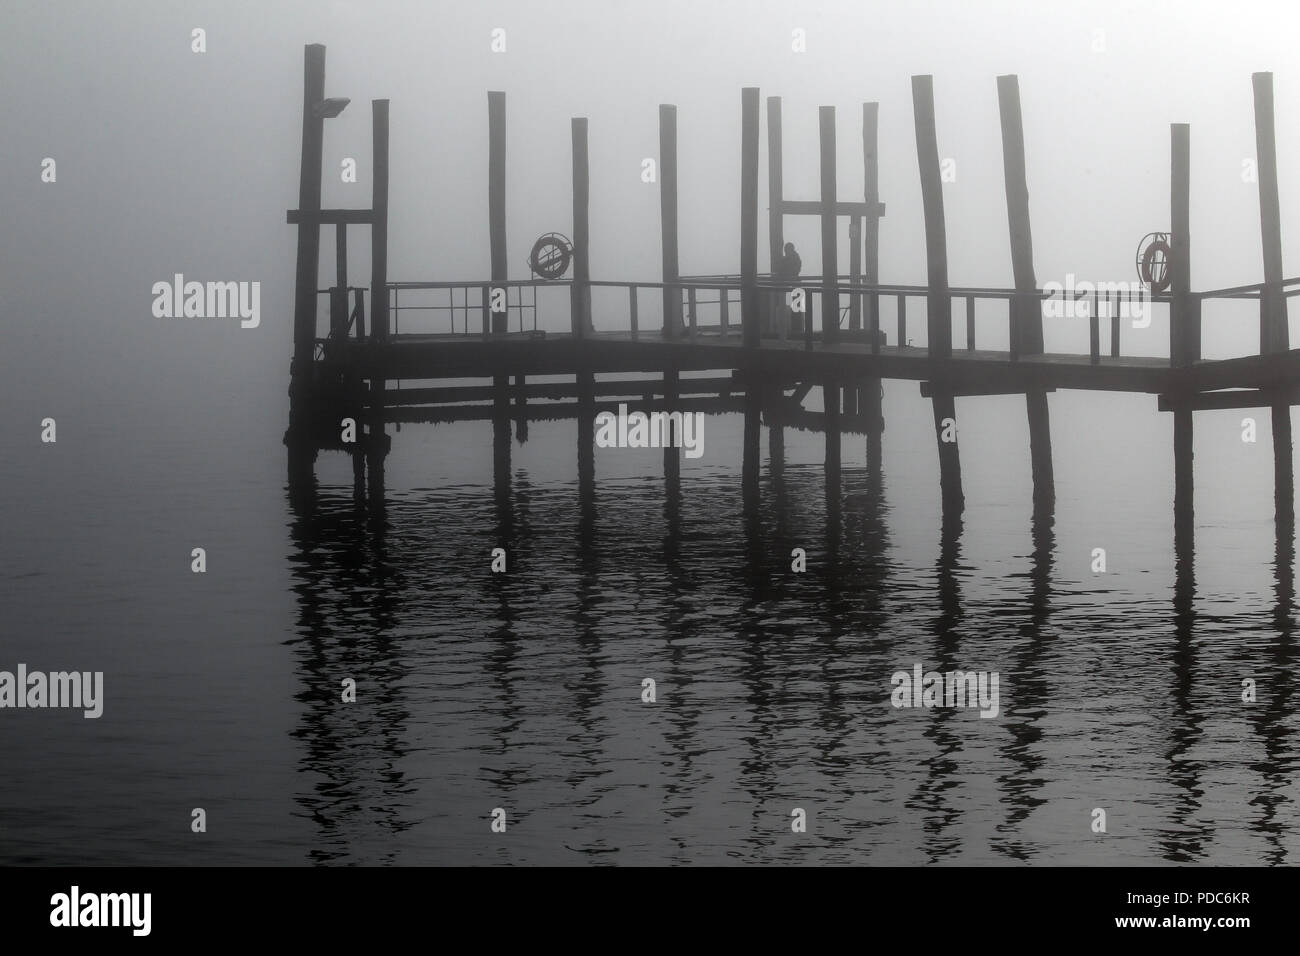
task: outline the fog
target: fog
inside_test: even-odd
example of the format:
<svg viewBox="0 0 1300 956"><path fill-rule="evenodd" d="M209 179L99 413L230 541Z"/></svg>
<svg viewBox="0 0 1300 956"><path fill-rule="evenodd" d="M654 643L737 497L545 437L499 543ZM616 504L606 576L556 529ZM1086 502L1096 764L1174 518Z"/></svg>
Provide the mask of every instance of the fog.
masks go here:
<svg viewBox="0 0 1300 956"><path fill-rule="evenodd" d="M487 278L487 90L507 92L507 220L511 278L527 277L527 251L544 231L571 233L569 118L590 120L592 277L655 280L660 276L658 186L641 182L642 158L657 156L657 104L678 106L682 273L739 272L740 88L753 85L784 100L786 198L818 197L817 108L837 107L839 198L862 199L861 103L880 102L881 279L923 283L926 264L909 77L933 73L940 157L954 159L956 178L944 187L952 284L1011 285L995 76L1020 75L1037 281L1132 281L1138 239L1169 226L1169 124L1192 124L1192 284L1200 290L1262 280L1257 186L1243 177L1243 162L1254 159L1251 72L1274 70L1285 272L1295 273L1292 224L1300 218L1300 190L1291 174L1300 153L1300 71L1288 68L1299 14L1289 3L793 3L350 3L259 2L87 4L8 2L0 13L0 60L4 229L0 237L7 347L0 349L6 437L36 435L33 415L93 416L98 427L216 412L283 427L291 336L295 230L284 217L297 203L304 43L327 45L326 95L351 97L351 106L325 126L325 206L370 205L370 99L391 99L390 279ZM262 322L255 330L230 320L153 318L150 287L178 272L193 280L260 281ZM1241 354L1258 348L1257 306L1206 306L1205 357ZM1125 331L1125 353L1165 354L1169 337L1162 309L1150 329ZM816 219L786 220L809 274L821 271ZM1086 349L1087 327L1048 324L1047 349ZM358 228L349 234L353 282L368 283L368 236ZM332 229L322 233L322 284L332 277ZM1005 323L987 318L979 326L994 347L1005 341ZM357 159L357 183L341 182L340 162ZM760 269L767 271L766 216L760 214ZM206 30L206 53L191 52L192 29ZM506 51L490 51L492 29L505 29ZM40 178L46 156L57 160L57 181ZM791 50L795 29L806 31L807 51ZM760 204L766 207L766 156L760 170Z"/></svg>

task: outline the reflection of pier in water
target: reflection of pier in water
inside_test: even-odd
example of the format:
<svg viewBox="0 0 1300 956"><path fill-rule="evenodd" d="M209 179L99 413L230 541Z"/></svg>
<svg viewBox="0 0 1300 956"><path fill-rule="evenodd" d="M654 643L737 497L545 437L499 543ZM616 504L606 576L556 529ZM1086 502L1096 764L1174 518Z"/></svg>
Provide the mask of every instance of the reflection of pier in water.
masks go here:
<svg viewBox="0 0 1300 956"><path fill-rule="evenodd" d="M563 849L596 860L622 860L623 839L663 860L699 860L698 814L726 778L733 811L747 822L731 851L762 860L783 852L775 837L790 806L806 803L811 772L822 800L815 846L833 860L856 858L893 826L919 826L930 861L986 852L1025 862L1044 855L1030 824L1059 773L1043 719L1062 716L1052 655L1072 655L1056 638L1055 537L1050 510L1033 512L1022 598L1013 603L969 591L972 570L961 562L962 523L944 521L933 568L903 569L892 559L887 506L878 474L849 468L838 509L799 493L813 469L768 463L760 504L734 501L707 482L686 495L672 476L662 488L662 523L644 521L654 482L602 496L592 475L579 478L579 494L533 486L521 470L489 494L396 498L375 512L363 496L295 492L294 538L305 710L303 770L319 782L301 801L321 828L319 859L347 858L377 840L390 860L406 852L387 838L408 833L418 847L440 844L426 832L448 825L459 794L475 806L475 827L493 806L509 806L513 825L566 812L587 822ZM1151 853L1172 863L1206 859L1215 829L1200 822L1206 764L1193 754L1205 737L1205 702L1194 700L1196 596L1190 537L1180 537L1170 628L1175 641L1167 704L1154 699L1173 796ZM1250 767L1263 781L1256 818L1242 824L1266 842L1272 863L1288 860L1296 764L1289 710L1295 666L1292 528L1279 524L1269 674L1255 674L1271 688L1250 713L1250 727L1267 757ZM981 767L970 766L971 731L955 710L909 715L890 708L888 673L907 662L895 659L899 627L930 635L920 650L937 671L960 669L984 653L989 616L1015 633L1003 685L1003 732ZM672 705L655 710L645 734L661 734L657 800L649 811L634 799L613 800L637 747L616 717L637 702L641 676L653 676ZM969 846L964 822L972 769L994 780L1000 818L986 848ZM883 724L912 718L926 750L904 793L892 788L899 755L878 744ZM482 542L481 521L492 519L516 574L490 574L471 543ZM457 671L452 702L429 705L429 656ZM334 705L340 674L357 676L368 704L354 711ZM437 790L452 809L426 809L416 792L441 775L444 760L456 770ZM933 613L901 623L895 597L900 590ZM790 573L790 551L813 543L806 575ZM562 776L537 749L543 733L551 735ZM1114 629L1115 614L1099 607L1094 626ZM564 795L536 811L539 789ZM539 633L538 604L553 625ZM883 818L861 801L890 807ZM510 853L488 845L482 858Z"/></svg>

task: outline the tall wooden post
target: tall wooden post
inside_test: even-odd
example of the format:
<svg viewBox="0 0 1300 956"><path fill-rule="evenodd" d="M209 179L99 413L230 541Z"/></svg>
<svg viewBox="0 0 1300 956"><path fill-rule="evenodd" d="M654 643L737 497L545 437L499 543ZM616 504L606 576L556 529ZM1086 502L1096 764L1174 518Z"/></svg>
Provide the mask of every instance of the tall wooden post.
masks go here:
<svg viewBox="0 0 1300 956"><path fill-rule="evenodd" d="M758 347L760 338L756 280L757 282L759 118L759 89L751 87L742 90L741 240L741 310L744 345L748 347Z"/></svg>
<svg viewBox="0 0 1300 956"><path fill-rule="evenodd" d="M506 233L506 101L504 92L494 91L488 93L489 117L489 209L491 276L494 281L507 281L508 275ZM493 312L491 318L491 330L494 335L500 335L506 332L508 313L504 311Z"/></svg>
<svg viewBox="0 0 1300 956"><path fill-rule="evenodd" d="M964 506L956 428L954 393L947 380L946 367L951 358L951 306L947 270L945 222L934 110L932 77L927 74L912 77L915 131L921 180L926 237L928 282L927 307L927 330L931 362L932 404L940 468L941 489L944 511L961 510Z"/></svg>
<svg viewBox="0 0 1300 956"><path fill-rule="evenodd" d="M1271 72L1253 73L1258 179L1265 286L1261 296L1261 354L1289 350L1289 334L1287 300L1282 291L1282 259L1280 229L1279 193L1274 124L1273 80ZM1292 519L1294 515L1291 412L1289 403L1282 401L1271 406L1275 477L1275 513L1279 519Z"/></svg>
<svg viewBox="0 0 1300 956"><path fill-rule="evenodd" d="M836 158L835 107L823 106L819 110L820 158L820 212L822 259L822 323L824 344L833 345L839 338L839 316L836 195ZM828 376L822 382L825 419L825 477L828 500L837 504L840 488L841 452L840 414L841 410L840 387L836 380Z"/></svg>
<svg viewBox="0 0 1300 956"><path fill-rule="evenodd" d="M1182 368L1190 364L1186 347L1186 332L1189 319L1190 267L1190 128L1187 124L1171 124L1171 249L1169 270L1171 279L1170 334L1171 366ZM1179 398L1174 405L1175 513L1176 538L1191 531L1193 521L1194 505L1193 486L1193 409L1183 389L1176 389Z"/></svg>
<svg viewBox="0 0 1300 956"><path fill-rule="evenodd" d="M756 351L760 343L759 310L757 282L758 216L759 88L747 87L742 90L741 246L741 311L744 347ZM759 490L759 456L762 398L758 377L750 365L745 385L744 444L742 475L743 498L747 507L757 506Z"/></svg>
<svg viewBox="0 0 1300 956"><path fill-rule="evenodd" d="M575 337L585 337L591 332L591 318L589 309L590 279L588 129L586 118L573 118L571 128L573 167L573 228L574 232L573 277L571 297L572 331Z"/></svg>
<svg viewBox="0 0 1300 956"><path fill-rule="evenodd" d="M680 330L680 292L670 285L679 278L678 251L678 203L676 106L661 104L659 108L659 140L660 148L659 171L660 195L663 291L663 336L670 338L676 338Z"/></svg>
<svg viewBox="0 0 1300 956"><path fill-rule="evenodd" d="M769 259L769 272L774 277L778 275L784 251L783 216L781 209L783 201L783 170L782 105L780 96L769 96L767 100ZM768 331L771 335L783 327L786 316L783 292L765 291ZM783 427L773 414L769 420L769 459L773 467L782 467L784 454ZM772 389L766 395L769 409L784 397L781 389Z"/></svg>
<svg viewBox="0 0 1300 956"><path fill-rule="evenodd" d="M311 43L304 48L304 87L299 200L300 219L298 224L293 349L291 369L289 423L286 439L289 455L290 482L309 481L316 451L312 430L312 373L316 320L316 289L319 269L320 211L323 150L323 118L316 114L316 105L324 98L325 46Z"/></svg>
<svg viewBox="0 0 1300 956"><path fill-rule="evenodd" d="M586 118L572 118L571 125L573 176L573 215L574 249L573 280L571 287L571 310L572 332L576 338L586 338L591 330L588 302L590 276L588 124ZM581 500L589 501L594 490L594 375L584 359L577 373L579 489Z"/></svg>
<svg viewBox="0 0 1300 956"><path fill-rule="evenodd" d="M878 103L863 103L862 133L864 164L864 197L867 204L867 214L864 219L862 241L864 261L862 272L865 285L877 285L879 280L879 213L878 118ZM867 446L866 459L868 472L879 475L882 465L882 438L883 426L881 380L875 377L866 379L863 383L859 401L859 412L867 418ZM871 339L873 352L878 350L877 339L880 327L879 294L871 293L866 298L865 326Z"/></svg>
<svg viewBox="0 0 1300 956"><path fill-rule="evenodd" d="M836 197L836 160L835 107L823 106L819 110L820 154L820 211L823 291L822 310L823 342L829 346L839 339L839 312Z"/></svg>
<svg viewBox="0 0 1300 956"><path fill-rule="evenodd" d="M1033 258L1022 119L1017 75L1006 75L997 77L1004 165L1004 177L1015 290L1020 293L1010 304L1018 313L1012 326L1020 330L1020 352L1027 355L1042 354L1044 347L1041 305L1034 293L1037 287ZM1049 508L1054 504L1054 481L1047 393L1040 388L1026 391L1026 402L1029 426L1034 509Z"/></svg>
<svg viewBox="0 0 1300 956"><path fill-rule="evenodd" d="M769 261L770 273L774 275L778 272L783 255L784 240L783 235L783 215L781 209L783 201L782 106L780 96L769 96L767 100L767 109L769 232Z"/></svg>
<svg viewBox="0 0 1300 956"><path fill-rule="evenodd" d="M506 101L504 92L491 90L488 94L489 118L489 224L491 277L494 283L508 281L506 218ZM511 464L511 440L508 374L498 372L493 378L493 439L495 484L498 489L509 489ZM489 289L490 332L493 337L505 336L508 328L508 307L498 310L491 308L491 293Z"/></svg>
<svg viewBox="0 0 1300 956"><path fill-rule="evenodd" d="M663 336L672 339L678 336L680 322L680 292L670 285L679 278L678 251L677 138L676 107L662 103L659 108L659 168L663 291ZM663 450L665 476L673 486L678 480L680 472L680 451L676 446L676 435L672 433ZM679 370L669 366L664 373L664 410L670 412L675 409L678 399ZM670 421L669 430L673 432L674 428Z"/></svg>
<svg viewBox="0 0 1300 956"><path fill-rule="evenodd" d="M389 193L389 100L372 100L372 216L371 286L372 338L380 351L376 358L382 361L389 334L389 321L387 275L387 236ZM371 505L382 506L384 487L384 458L388 449L388 439L385 433L384 416L386 380L380 367L372 375L370 383L370 404L371 420L367 436Z"/></svg>

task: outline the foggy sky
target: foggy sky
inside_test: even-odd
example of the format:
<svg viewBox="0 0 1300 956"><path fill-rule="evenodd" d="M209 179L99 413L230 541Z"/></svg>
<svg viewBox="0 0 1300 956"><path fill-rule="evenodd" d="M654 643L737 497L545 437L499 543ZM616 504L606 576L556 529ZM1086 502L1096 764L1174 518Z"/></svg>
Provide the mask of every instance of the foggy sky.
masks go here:
<svg viewBox="0 0 1300 956"><path fill-rule="evenodd" d="M590 124L592 277L655 280L660 274L658 187L641 182L641 159L657 156L657 104L678 105L682 273L739 271L740 88L784 97L786 197L818 198L817 108L837 106L839 198L862 199L861 103L880 102L881 280L924 283L925 257L910 85L913 73L934 74L939 153L957 162L957 180L944 188L952 284L1011 285L995 77L1020 75L1037 281L1132 281L1137 240L1169 225L1169 124L1191 123L1193 289L1262 281L1257 186L1242 181L1242 161L1255 156L1250 73L1274 70L1285 274L1296 273L1293 224L1300 220L1300 73L1291 50L1300 17L1291 3L691 3L139 2L105 4L7 1L0 9L0 164L4 171L0 257L7 342L0 353L5 438L35 439L35 417L121 408L125 420L229 409L232 417L259 412L282 428L287 388L296 235L283 213L297 204L304 43L327 45L326 94L353 100L341 117L326 122L324 205L370 205L370 99L391 99L390 280L487 278L487 90L506 91L510 277L527 277L526 256L536 236L553 230L571 234L569 118L586 115ZM248 331L233 320L154 319L150 286L178 272L190 279L261 281L262 326ZM1205 356L1214 358L1258 349L1257 306L1206 306ZM1125 353L1167 354L1168 333L1162 309L1148 331L1125 331ZM816 219L786 224L810 274L820 272ZM1048 350L1085 350L1087 322L1063 331L1048 324ZM350 232L353 282L368 283L368 236ZM322 232L322 285L332 277L332 229ZM990 346L1005 343L1004 321L980 323ZM358 184L338 181L343 157L358 159ZM58 183L40 182L41 160L57 159ZM492 28L507 30L507 53L489 51ZM207 53L190 52L192 28L207 30ZM766 215L760 212L760 270L767 271ZM792 29L807 30L808 53L791 51ZM766 207L766 156L760 169L760 206ZM1095 30L1104 30L1105 51L1093 52Z"/></svg>

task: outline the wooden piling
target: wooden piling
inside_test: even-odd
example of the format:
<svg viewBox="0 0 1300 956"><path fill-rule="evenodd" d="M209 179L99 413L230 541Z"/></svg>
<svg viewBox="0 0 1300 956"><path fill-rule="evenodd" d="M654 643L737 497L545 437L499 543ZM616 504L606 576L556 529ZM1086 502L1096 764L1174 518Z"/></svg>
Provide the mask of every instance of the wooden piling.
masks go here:
<svg viewBox="0 0 1300 956"><path fill-rule="evenodd" d="M761 334L757 283L759 120L759 89L752 87L742 89L741 196L741 318L743 342L747 348L759 348ZM758 380L752 376L745 381L744 440L742 472L742 488L746 508L756 507L759 499L759 468L762 398Z"/></svg>
<svg viewBox="0 0 1300 956"><path fill-rule="evenodd" d="M372 189L371 312L371 338L381 350L388 345L389 325L387 274L387 236L389 193L389 100L372 100ZM382 507L384 484L384 459L388 446L384 422L386 381L380 372L372 377L370 383L370 420L367 437L371 504L375 507Z"/></svg>
<svg viewBox="0 0 1300 956"><path fill-rule="evenodd" d="M1289 331L1287 301L1280 284L1283 279L1280 222L1279 192L1274 123L1273 78L1271 73L1261 72L1252 75L1254 99L1257 154L1257 168L1265 285L1261 293L1261 354L1289 350ZM1279 402L1271 406L1272 431L1275 473L1275 512L1279 519L1292 520L1294 515L1292 430L1289 403Z"/></svg>
<svg viewBox="0 0 1300 956"><path fill-rule="evenodd" d="M954 392L947 382L947 367L951 354L951 304L947 271L945 223L934 109L932 76L921 75L912 77L915 132L922 190L926 237L928 282L927 317L928 352L932 362L932 406L940 469L941 494L944 512L960 511L964 506L958 445L956 440ZM943 440L950 420L952 424L952 441Z"/></svg>
<svg viewBox="0 0 1300 956"><path fill-rule="evenodd" d="M835 109L832 105L819 108L821 232L822 258L822 312L823 344L832 346L839 338L838 278L836 194L836 158ZM840 418L841 409L840 386L836 379L827 376L822 382L825 417L825 474L828 499L838 501L840 485L841 453Z"/></svg>
<svg viewBox="0 0 1300 956"><path fill-rule="evenodd" d="M678 200L676 107L662 103L659 108L659 139L660 149L659 172L660 196L663 291L663 335L670 339L678 336L680 322L680 293L670 285L679 278L678 266Z"/></svg>
<svg viewBox="0 0 1300 956"><path fill-rule="evenodd" d="M491 277L494 283L508 281L506 221L506 133L505 92L489 91L488 96L489 118L489 168L488 173L490 261ZM509 485L511 448L509 393L509 375L499 371L493 378L493 399L494 405L493 428L494 466L497 487ZM489 334L497 337L504 336L508 330L508 307L496 311L491 308L491 289L485 298L490 314Z"/></svg>
<svg viewBox="0 0 1300 956"><path fill-rule="evenodd" d="M879 280L879 219L878 104L874 102L863 103L862 137L864 164L864 197L868 211L862 222L862 276L865 285L877 285ZM883 423L881 379L873 377L864 380L860 391L858 412L867 417L866 461L869 472L879 473L882 466L881 458ZM869 293L865 300L864 323L870 337L873 354L879 354L880 307L878 293Z"/></svg>
<svg viewBox="0 0 1300 956"><path fill-rule="evenodd" d="M769 96L767 100L768 176L769 250L769 271L773 275L777 274L783 255L783 215L781 209L783 201L782 108L780 96Z"/></svg>
<svg viewBox="0 0 1300 956"><path fill-rule="evenodd" d="M1188 124L1171 124L1171 176L1170 333L1170 366L1185 368L1191 364L1186 347L1186 335L1190 289L1190 130ZM1175 504L1175 525L1179 534L1191 529L1194 514L1193 475L1193 408L1184 389L1178 389L1174 409Z"/></svg>
<svg viewBox="0 0 1300 956"><path fill-rule="evenodd" d="M749 87L742 89L741 209L741 318L744 344L748 347L758 347L760 340L757 281L759 120L759 88Z"/></svg>
<svg viewBox="0 0 1300 956"><path fill-rule="evenodd" d="M573 185L573 278L571 288L571 310L572 332L575 337L585 337L591 334L590 296L589 187L588 128L587 118L572 118L572 139Z"/></svg>
<svg viewBox="0 0 1300 956"><path fill-rule="evenodd" d="M1011 303L1018 316L1012 326L1018 330L1020 353L1028 355L1043 354L1044 344L1041 304L1036 295L1037 284L1034 268L1021 109L1017 75L1004 75L997 78L1003 151L1005 192L1007 205L1014 283L1017 294ZM1030 437L1031 466L1035 509L1052 506L1054 502L1054 479L1047 394L1042 388L1026 391L1026 403Z"/></svg>
<svg viewBox="0 0 1300 956"><path fill-rule="evenodd" d="M506 231L506 134L505 93L491 90L488 94L489 116L489 167L488 174L489 196L489 224L491 267L491 276L494 281L506 281L508 277ZM508 312L504 311L491 315L491 332L495 335L503 335L506 331Z"/></svg>
<svg viewBox="0 0 1300 956"><path fill-rule="evenodd" d="M316 318L316 291L319 267L320 211L323 152L323 118L316 114L315 106L324 98L325 46L310 43L304 49L304 88L299 197L298 208L301 218L297 226L297 256L295 286L294 347L291 367L289 425L286 437L291 482L309 480L316 452L312 431L312 380Z"/></svg>

